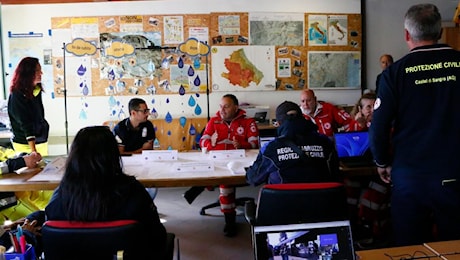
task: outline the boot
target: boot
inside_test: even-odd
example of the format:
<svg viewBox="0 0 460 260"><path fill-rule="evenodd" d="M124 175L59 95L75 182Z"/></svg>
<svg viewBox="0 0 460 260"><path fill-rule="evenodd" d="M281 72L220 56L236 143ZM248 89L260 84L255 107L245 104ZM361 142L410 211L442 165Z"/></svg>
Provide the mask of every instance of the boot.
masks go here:
<svg viewBox="0 0 460 260"><path fill-rule="evenodd" d="M236 217L236 212L232 212L234 213L224 213L225 218L224 235L228 237L232 237L236 236L237 232Z"/></svg>
<svg viewBox="0 0 460 260"><path fill-rule="evenodd" d="M205 187L203 186L193 186L184 193L183 196L189 204L193 204L192 203L196 198L197 197L204 191Z"/></svg>

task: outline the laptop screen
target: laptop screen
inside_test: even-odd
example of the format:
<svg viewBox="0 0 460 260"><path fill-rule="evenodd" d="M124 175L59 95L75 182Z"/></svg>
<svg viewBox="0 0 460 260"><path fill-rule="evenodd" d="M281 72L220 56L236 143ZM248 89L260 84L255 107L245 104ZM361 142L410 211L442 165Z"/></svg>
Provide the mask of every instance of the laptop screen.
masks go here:
<svg viewBox="0 0 460 260"><path fill-rule="evenodd" d="M257 260L280 259L284 256L289 256L289 259L329 259L354 260L355 256L353 246L350 223L348 220L338 221L313 223L267 226L254 226L255 244L255 252Z"/></svg>
<svg viewBox="0 0 460 260"><path fill-rule="evenodd" d="M336 134L335 132L334 137L336 148L339 158L353 157L357 157L364 156L369 150L369 141L368 132L341 132Z"/></svg>

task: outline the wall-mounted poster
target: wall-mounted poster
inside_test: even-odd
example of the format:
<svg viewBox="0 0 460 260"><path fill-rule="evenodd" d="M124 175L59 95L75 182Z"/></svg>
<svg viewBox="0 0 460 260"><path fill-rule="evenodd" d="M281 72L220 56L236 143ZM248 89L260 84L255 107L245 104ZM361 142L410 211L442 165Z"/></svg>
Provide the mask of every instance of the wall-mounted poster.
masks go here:
<svg viewBox="0 0 460 260"><path fill-rule="evenodd" d="M307 62L307 52L305 46L276 46L276 56L277 62L276 71L277 81L276 86L276 90L300 90L306 87L306 80L307 70L306 66Z"/></svg>
<svg viewBox="0 0 460 260"><path fill-rule="evenodd" d="M296 46L304 46L304 13L249 13L250 45L270 45L285 46L289 45Z"/></svg>
<svg viewBox="0 0 460 260"><path fill-rule="evenodd" d="M323 46L328 44L327 21L327 16L325 15L309 15L307 20L308 26L308 45L311 46Z"/></svg>
<svg viewBox="0 0 460 260"><path fill-rule="evenodd" d="M211 13L210 23L210 27L211 45L248 45L248 13Z"/></svg>
<svg viewBox="0 0 460 260"><path fill-rule="evenodd" d="M360 52L335 52L331 51L327 52L322 52L310 51L308 54L308 87L313 89L340 88L359 88L361 85L361 57Z"/></svg>
<svg viewBox="0 0 460 260"><path fill-rule="evenodd" d="M228 92L235 91L260 91L275 90L275 46L215 46L211 48L212 68L212 91L224 91Z"/></svg>

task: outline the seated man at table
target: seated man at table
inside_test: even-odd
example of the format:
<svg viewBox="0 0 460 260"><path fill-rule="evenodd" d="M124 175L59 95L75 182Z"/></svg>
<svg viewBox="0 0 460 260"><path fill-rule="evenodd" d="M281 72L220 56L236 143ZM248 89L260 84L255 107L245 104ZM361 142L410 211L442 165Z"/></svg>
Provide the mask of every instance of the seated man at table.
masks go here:
<svg viewBox="0 0 460 260"><path fill-rule="evenodd" d="M253 149L258 148L258 138L259 132L254 118L246 118L246 114L244 110L240 109L238 99L232 94L227 94L222 97L220 104L220 109L215 116L210 119L200 140L200 145L202 149L207 149L207 151L214 150ZM221 206L221 210L224 214L225 220L224 234L230 237L235 236L237 232L236 222L235 197L235 187L230 185L220 185L220 195L219 199Z"/></svg>
<svg viewBox="0 0 460 260"><path fill-rule="evenodd" d="M155 137L155 132L153 124L148 119L150 109L148 109L146 102L142 99L138 98L134 98L129 101L128 107L130 116L122 120L114 127L113 132L118 143L119 150L121 154L142 153L142 150L152 150Z"/></svg>
<svg viewBox="0 0 460 260"><path fill-rule="evenodd" d="M341 181L342 177L339 177L338 158L335 149L331 140L324 135L318 133L316 125L303 117L300 107L296 104L289 101L285 101L278 106L276 110L276 119L279 124L278 130L278 137L261 147L256 160L246 171L246 176L248 183L255 186L264 183L272 184L285 183L318 182Z"/></svg>
<svg viewBox="0 0 460 260"><path fill-rule="evenodd" d="M339 128L341 128L345 131L349 131L349 127L353 120L349 114L344 110L340 109L334 105L327 102L322 101L318 101L313 90L309 89L304 89L301 93L301 109L304 114L305 118L309 119L318 126L318 132L326 135L331 138L333 137L333 133L338 131Z"/></svg>
<svg viewBox="0 0 460 260"><path fill-rule="evenodd" d="M148 120L150 110L147 106L145 100L138 98L134 98L129 101L128 107L130 116L121 121L114 127L113 132L118 143L120 154L133 154L142 153L142 150L153 150L153 143L156 137L154 127L151 121ZM146 188L153 200L157 192L157 188Z"/></svg>

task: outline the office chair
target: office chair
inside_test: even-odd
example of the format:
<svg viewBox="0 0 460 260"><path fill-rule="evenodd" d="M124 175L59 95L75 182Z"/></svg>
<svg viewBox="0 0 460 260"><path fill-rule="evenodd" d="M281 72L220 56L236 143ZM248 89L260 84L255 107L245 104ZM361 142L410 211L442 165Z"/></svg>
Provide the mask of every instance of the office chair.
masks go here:
<svg viewBox="0 0 460 260"><path fill-rule="evenodd" d="M257 206L254 202L247 202L245 206L245 217L251 226L251 231L252 243L254 250L254 256L256 260L259 256L257 252L257 245L265 243L255 235L254 228L257 226L263 226L282 225L307 223L337 221L340 220L348 220L348 211L345 188L343 184L339 183L327 182L329 183L301 183L279 184L271 184L265 185L260 189Z"/></svg>
<svg viewBox="0 0 460 260"><path fill-rule="evenodd" d="M328 182L326 183L300 183L278 184L269 184L265 185L260 189L258 201L257 205L249 201L245 206L245 219L253 226L280 225L298 223L323 222L349 219L345 188L342 183Z"/></svg>
<svg viewBox="0 0 460 260"><path fill-rule="evenodd" d="M203 186L193 186L184 193L183 196L187 201L190 205L194 201L197 196L203 192L203 191L207 188ZM206 215L206 210L212 208L216 207L220 207L220 203L218 199L216 202L211 203L204 206L200 209L200 215ZM248 197L239 197L241 198L236 198L235 201L236 206L245 206L246 202L250 201L254 202L254 198ZM238 185L234 187L241 187L246 186L248 185ZM214 187L211 188L214 189Z"/></svg>
<svg viewBox="0 0 460 260"><path fill-rule="evenodd" d="M80 222L60 220L51 220L45 222L42 228L42 239L44 255L46 260L63 259L131 259L173 259L174 252L175 234L171 233L167 233L167 238L166 247L164 252L158 252L158 255L152 255L149 245L150 242L143 238L144 231L141 224L134 220L121 220L101 222Z"/></svg>
<svg viewBox="0 0 460 260"><path fill-rule="evenodd" d="M246 202L250 202L254 203L254 198L248 197L240 197L235 199L235 205L244 207L246 203ZM218 199L217 201L209 204L202 207L200 211L200 215L206 215L206 210L211 208L218 207L220 208L220 202ZM236 185L235 188L240 187L247 186L249 185ZM235 192L236 194L236 189Z"/></svg>
<svg viewBox="0 0 460 260"><path fill-rule="evenodd" d="M205 186L193 186L183 194L184 197L190 205L194 201L197 196L203 192L206 188ZM220 207L220 204L219 199L215 202L211 203L204 206L200 209L200 215L206 215L206 210L212 208L216 207ZM238 206L245 206L246 201L250 201L254 202L254 198L246 197L235 198L235 205ZM195 140L197 141L196 146L200 148L200 137ZM247 184L242 184L244 185L235 185L235 188L240 187L247 186ZM199 135L201 137L203 135L205 128L203 128Z"/></svg>

